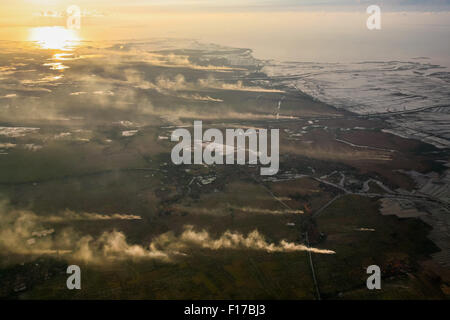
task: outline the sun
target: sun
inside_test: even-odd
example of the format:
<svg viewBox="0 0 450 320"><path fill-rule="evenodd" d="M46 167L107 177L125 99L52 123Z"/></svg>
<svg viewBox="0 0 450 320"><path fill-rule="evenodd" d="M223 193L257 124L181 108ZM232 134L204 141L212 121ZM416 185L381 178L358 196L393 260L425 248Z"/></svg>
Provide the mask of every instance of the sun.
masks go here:
<svg viewBox="0 0 450 320"><path fill-rule="evenodd" d="M57 26L53 26L51 27L37 27L30 30L29 40L35 42L43 49L70 50L75 44L81 40L76 30L68 29L63 27Z"/></svg>

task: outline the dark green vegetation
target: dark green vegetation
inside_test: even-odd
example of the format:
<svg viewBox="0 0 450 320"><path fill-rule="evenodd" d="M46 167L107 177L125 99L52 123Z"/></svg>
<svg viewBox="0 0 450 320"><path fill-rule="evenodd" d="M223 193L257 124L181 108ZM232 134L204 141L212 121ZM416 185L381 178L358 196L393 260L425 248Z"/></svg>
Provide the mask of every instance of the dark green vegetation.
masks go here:
<svg viewBox="0 0 450 320"><path fill-rule="evenodd" d="M418 219L399 220L396 216L381 216L378 211L378 203L376 199L364 198L356 196L347 196L337 200L334 204L327 208L317 220L317 227L328 236L321 244L336 251L338 254L331 256L315 255L317 275L320 280L320 286L324 298L341 298L348 299L371 298L398 299L433 299L445 298L438 285L439 281L425 276L417 261L425 260L429 254L439 250L427 237L430 228ZM367 278L366 269L368 265L379 265L382 271L382 292L367 290L365 283Z"/></svg>
<svg viewBox="0 0 450 320"><path fill-rule="evenodd" d="M33 290L23 295L23 298L94 299L247 299L314 299L313 285L305 253L282 253L270 254L254 252L227 250L216 252L199 250L195 252L195 258L187 258L177 263L167 264L147 262L131 262L108 266L92 267L82 265L84 286L81 291L68 291L65 286L65 276L56 277Z"/></svg>

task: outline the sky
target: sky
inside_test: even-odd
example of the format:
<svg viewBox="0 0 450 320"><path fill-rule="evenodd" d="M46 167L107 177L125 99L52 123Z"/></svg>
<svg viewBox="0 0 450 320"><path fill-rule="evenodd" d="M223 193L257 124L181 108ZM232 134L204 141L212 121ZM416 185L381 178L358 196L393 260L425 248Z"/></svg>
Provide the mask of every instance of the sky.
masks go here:
<svg viewBox="0 0 450 320"><path fill-rule="evenodd" d="M374 59L412 58L418 56L433 57L437 62L449 65L450 0L304 0L131 0L127 1L109 0L18 0L14 1L0 0L0 40L32 40L33 28L51 26L66 26L65 11L70 4L78 5L82 11L81 28L77 32L81 40L89 41L143 39L158 37L189 38L231 46L251 48L257 58L287 60L318 61L348 61ZM368 31L366 25L367 15L366 8L371 4L379 4L382 10L382 30Z"/></svg>

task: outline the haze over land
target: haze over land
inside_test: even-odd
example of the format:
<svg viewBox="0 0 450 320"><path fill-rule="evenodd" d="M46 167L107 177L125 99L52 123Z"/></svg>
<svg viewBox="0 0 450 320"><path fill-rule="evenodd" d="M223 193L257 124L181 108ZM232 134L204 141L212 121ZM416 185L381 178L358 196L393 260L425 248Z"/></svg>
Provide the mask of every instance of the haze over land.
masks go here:
<svg viewBox="0 0 450 320"><path fill-rule="evenodd" d="M448 298L450 291L449 269L450 265L449 80L450 50L448 1L400 1L384 6L382 31L370 31L365 27L367 2L337 1L246 1L128 1L79 1L83 11L80 30L65 29L67 1L26 0L0 4L0 110L0 297L43 299L195 299L434 298ZM259 165L174 165L171 160L171 131L180 127L191 130L194 120L203 120L204 128L280 129L280 170L275 176L261 177ZM83 291L65 290L66 266L79 263L83 271ZM383 291L366 290L366 266L377 263L383 271Z"/></svg>
<svg viewBox="0 0 450 320"><path fill-rule="evenodd" d="M448 55L450 45L447 40L450 34L449 1L386 1L378 3L382 9L382 32L370 32L366 27L366 8L372 3L368 1L173 1L82 1L77 2L83 12L80 38L86 40L117 40L161 37L188 38L225 45L253 49L257 58L268 59L322 62L351 62L371 60L389 60L410 59L423 56L433 58L435 63L450 66ZM66 9L72 2L65 0L21 0L0 3L0 40L28 40L30 26L66 25L64 17Z"/></svg>

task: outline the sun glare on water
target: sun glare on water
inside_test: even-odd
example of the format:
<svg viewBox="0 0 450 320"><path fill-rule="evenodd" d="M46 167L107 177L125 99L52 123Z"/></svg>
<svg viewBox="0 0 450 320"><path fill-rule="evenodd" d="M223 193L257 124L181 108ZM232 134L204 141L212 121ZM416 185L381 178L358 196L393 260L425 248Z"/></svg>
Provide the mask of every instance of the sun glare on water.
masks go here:
<svg viewBox="0 0 450 320"><path fill-rule="evenodd" d="M81 40L76 30L68 29L63 27L57 26L51 27L37 27L30 30L29 40L36 43L43 49L69 50L73 48Z"/></svg>

